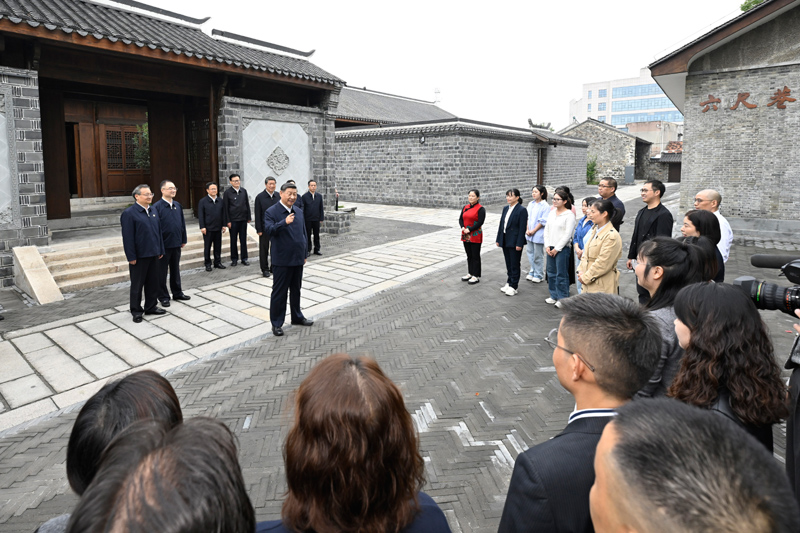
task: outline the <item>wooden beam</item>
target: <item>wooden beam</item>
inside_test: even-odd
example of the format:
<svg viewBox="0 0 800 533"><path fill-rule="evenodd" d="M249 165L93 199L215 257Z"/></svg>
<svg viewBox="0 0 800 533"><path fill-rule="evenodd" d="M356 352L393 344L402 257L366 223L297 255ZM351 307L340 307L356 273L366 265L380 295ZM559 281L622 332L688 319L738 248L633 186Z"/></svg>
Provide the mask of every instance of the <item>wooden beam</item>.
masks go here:
<svg viewBox="0 0 800 533"><path fill-rule="evenodd" d="M166 52L159 48L153 50L146 46L140 48L134 44L127 45L120 41L114 42L104 38L98 40L93 36L82 37L74 31L68 34L58 29L52 31L47 29L42 24L35 28L24 23L15 24L3 17L0 21L0 31L8 34L19 35L40 39L44 41L96 51L102 51L122 54L126 56L183 65L195 68L248 76L292 85L325 89L333 89L332 84L283 75L250 68L240 67L213 60L201 59L171 52Z"/></svg>

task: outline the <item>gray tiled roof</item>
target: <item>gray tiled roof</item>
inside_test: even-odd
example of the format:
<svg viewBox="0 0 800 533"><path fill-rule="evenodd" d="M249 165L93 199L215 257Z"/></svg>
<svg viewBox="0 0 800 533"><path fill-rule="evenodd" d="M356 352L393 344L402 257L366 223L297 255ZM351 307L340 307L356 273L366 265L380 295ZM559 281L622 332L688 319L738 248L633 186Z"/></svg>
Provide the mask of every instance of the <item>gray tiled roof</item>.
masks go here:
<svg viewBox="0 0 800 533"><path fill-rule="evenodd" d="M660 163L682 163L682 153L661 153Z"/></svg>
<svg viewBox="0 0 800 533"><path fill-rule="evenodd" d="M15 24L25 24L34 28L41 26L52 32L75 33L83 37L122 43L131 47L147 48L190 57L205 59L212 63L232 65L246 69L283 75L289 77L336 85L343 84L341 80L305 60L255 49L214 39L198 28L83 0L0 0L0 19L4 18Z"/></svg>
<svg viewBox="0 0 800 533"><path fill-rule="evenodd" d="M457 118L456 116L444 110L429 102L396 96L377 92L345 87L341 92L335 117L342 119L347 119L359 121L386 124L393 124Z"/></svg>

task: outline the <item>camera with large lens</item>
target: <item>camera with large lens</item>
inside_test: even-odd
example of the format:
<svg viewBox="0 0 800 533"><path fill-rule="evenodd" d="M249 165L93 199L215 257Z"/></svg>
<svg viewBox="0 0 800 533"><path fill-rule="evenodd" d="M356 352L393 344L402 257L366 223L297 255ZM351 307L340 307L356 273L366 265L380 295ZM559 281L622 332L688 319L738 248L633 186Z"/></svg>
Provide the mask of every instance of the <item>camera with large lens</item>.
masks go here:
<svg viewBox="0 0 800 533"><path fill-rule="evenodd" d="M764 254L760 254L751 256L751 264L756 267L767 268L780 268L781 274L796 286L790 287L783 287L776 284L758 280L751 276L742 276L735 279L732 284L739 286L748 293L758 309L767 310L779 310L794 317L795 310L800 308L800 267L800 257L792 256L779 256Z"/></svg>

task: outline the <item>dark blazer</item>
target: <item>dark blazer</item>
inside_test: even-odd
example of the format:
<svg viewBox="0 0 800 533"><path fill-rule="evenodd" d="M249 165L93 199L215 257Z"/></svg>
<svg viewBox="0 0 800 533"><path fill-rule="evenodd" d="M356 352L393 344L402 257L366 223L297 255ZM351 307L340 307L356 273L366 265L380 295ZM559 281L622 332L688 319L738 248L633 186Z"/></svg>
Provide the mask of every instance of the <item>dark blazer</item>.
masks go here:
<svg viewBox="0 0 800 533"><path fill-rule="evenodd" d="M144 208L135 203L123 211L120 218L122 230L123 245L126 257L129 262L143 258L163 255L165 250L161 232L160 219L157 211L151 206L149 216Z"/></svg>
<svg viewBox="0 0 800 533"><path fill-rule="evenodd" d="M187 243L187 237L185 221L182 207L177 201L173 201L172 207L167 201L160 199L154 206L160 217L161 232L165 248L177 248Z"/></svg>
<svg viewBox="0 0 800 533"><path fill-rule="evenodd" d="M526 209L523 205L518 204L513 211L505 232L503 232L504 225L509 206L505 206L502 213L498 230L496 241L502 247L524 247L527 243L525 233L527 229L528 214Z"/></svg>
<svg viewBox="0 0 800 533"><path fill-rule="evenodd" d="M223 224L223 200L218 195L216 201L212 201L207 194L204 198L200 199L198 206L198 214L199 226L201 229L205 228L209 231L221 231Z"/></svg>
<svg viewBox="0 0 800 533"><path fill-rule="evenodd" d="M450 529L444 514L431 497L421 491L419 495L420 511L415 518L413 522L401 530L401 533L450 533ZM284 526L281 520L261 522L256 524L256 533L272 532L275 533L292 533L289 529Z"/></svg>
<svg viewBox="0 0 800 533"><path fill-rule="evenodd" d="M641 226L642 216L648 208L646 206L637 213L628 256L628 259L636 259L638 256L638 251L641 244L657 236L662 236L671 237L674 219L671 213L662 203L654 209L647 228Z"/></svg>
<svg viewBox="0 0 800 533"><path fill-rule="evenodd" d="M280 195L278 191L274 191L272 196L265 190L256 196L254 203L255 215L255 228L258 233L263 233L264 229L264 224L263 220L265 211L280 201Z"/></svg>
<svg viewBox="0 0 800 533"><path fill-rule="evenodd" d="M594 531L589 510L589 493L594 481L594 463L595 450L605 426L612 417L580 418L567 425L563 432L552 439L529 449L517 457L499 527L498 533L533 531L538 533L559 532L577 533Z"/></svg>
<svg viewBox="0 0 800 533"><path fill-rule="evenodd" d="M295 214L295 218L292 224L287 224L285 220L289 214L283 204L279 202L265 211L264 216L264 229L270 237L273 266L303 266L308 255L308 243L303 210L293 206L292 210Z"/></svg>
<svg viewBox="0 0 800 533"><path fill-rule="evenodd" d="M223 223L226 225L231 222L235 222L248 221L252 220L250 205L247 191L242 187L240 187L238 193L232 186L225 191L223 199Z"/></svg>
<svg viewBox="0 0 800 533"><path fill-rule="evenodd" d="M615 213L611 220L613 226L619 233L619 230L626 212L624 204L614 193L608 200L611 201L615 208Z"/></svg>
<svg viewBox="0 0 800 533"><path fill-rule="evenodd" d="M302 200L301 209L303 209L306 217L306 221L313 222L320 221L324 221L323 196L319 193L315 193L313 199L310 192L307 192L302 195Z"/></svg>

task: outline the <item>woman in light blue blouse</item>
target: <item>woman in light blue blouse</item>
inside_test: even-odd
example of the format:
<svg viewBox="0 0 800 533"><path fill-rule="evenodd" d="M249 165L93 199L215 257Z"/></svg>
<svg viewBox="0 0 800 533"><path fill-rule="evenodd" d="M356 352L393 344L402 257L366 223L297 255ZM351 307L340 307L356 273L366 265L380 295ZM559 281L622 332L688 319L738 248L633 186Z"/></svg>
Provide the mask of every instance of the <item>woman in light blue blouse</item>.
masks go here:
<svg viewBox="0 0 800 533"><path fill-rule="evenodd" d="M577 222L573 240L574 244L574 248L577 258L576 264L579 264L582 257L586 238L590 235L592 224L591 220L587 216L588 209L597 198L591 196L583 199L581 207L583 215ZM578 293L582 293L582 287L580 282L576 277L576 282Z"/></svg>
<svg viewBox="0 0 800 533"><path fill-rule="evenodd" d="M535 283L540 283L544 278L544 227L551 207L547 202L547 191L545 187L541 185L535 185L532 190L532 194L533 200L527 205L528 217L528 224L526 234L527 245L526 249L530 265L530 269L526 279Z"/></svg>

